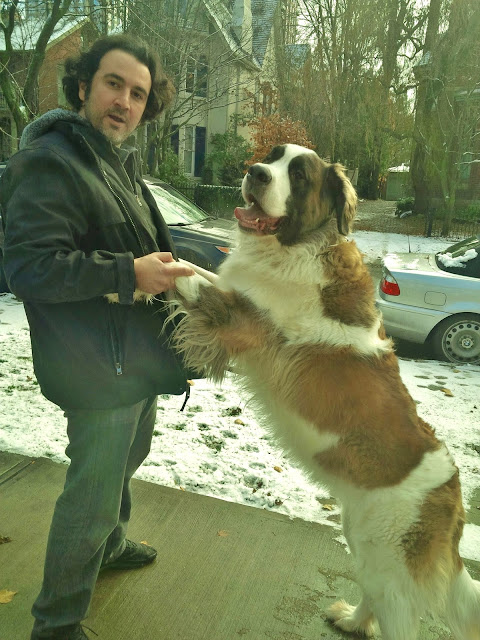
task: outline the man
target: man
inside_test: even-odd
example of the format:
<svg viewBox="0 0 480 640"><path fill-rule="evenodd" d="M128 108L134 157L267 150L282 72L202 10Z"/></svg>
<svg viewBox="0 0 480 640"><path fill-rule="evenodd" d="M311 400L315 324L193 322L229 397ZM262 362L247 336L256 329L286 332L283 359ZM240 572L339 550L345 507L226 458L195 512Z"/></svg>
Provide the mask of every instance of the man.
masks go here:
<svg viewBox="0 0 480 640"><path fill-rule="evenodd" d="M89 51L66 63L65 95L76 111L53 110L26 127L19 151L11 160L2 179L1 199L5 223L4 269L12 292L23 300L30 327L35 372L44 395L63 409L68 421L69 444L66 451L70 459L64 490L57 502L48 541L42 589L32 609L35 620L31 639L79 640L88 638L80 622L85 618L100 568L133 569L154 561L155 549L125 539L131 509L130 479L149 452L155 419L158 393L185 393L187 374L161 333L164 316L162 293L174 288L175 278L194 273L174 260L175 252L168 229L137 170L134 150L119 147L141 122L156 117L173 97L173 88L161 70L157 56L138 40L122 35L99 39ZM159 297L151 304L132 301L135 288ZM104 295L118 293L119 304L110 304Z"/></svg>

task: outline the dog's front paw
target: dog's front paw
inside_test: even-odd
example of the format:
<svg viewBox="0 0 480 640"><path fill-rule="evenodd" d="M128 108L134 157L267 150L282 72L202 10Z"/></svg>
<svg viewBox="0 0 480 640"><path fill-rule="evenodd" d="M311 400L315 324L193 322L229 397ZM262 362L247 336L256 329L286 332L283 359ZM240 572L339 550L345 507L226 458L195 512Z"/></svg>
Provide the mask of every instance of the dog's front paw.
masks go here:
<svg viewBox="0 0 480 640"><path fill-rule="evenodd" d="M151 294L146 293L136 288L133 295L134 302L152 303L154 296ZM110 303L119 303L119 297L118 293L112 293L110 294L106 294L105 297Z"/></svg>
<svg viewBox="0 0 480 640"><path fill-rule="evenodd" d="M346 632L352 632L363 635L367 637L371 637L375 635L376 629L375 620L371 614L365 616L364 612L359 611L359 607L352 606L343 600L340 600L329 607L326 613L328 619L338 628Z"/></svg>
<svg viewBox="0 0 480 640"><path fill-rule="evenodd" d="M175 281L176 289L177 291L184 300L191 303L199 299L200 286L212 286L210 282L198 274L193 274L195 275L177 277Z"/></svg>

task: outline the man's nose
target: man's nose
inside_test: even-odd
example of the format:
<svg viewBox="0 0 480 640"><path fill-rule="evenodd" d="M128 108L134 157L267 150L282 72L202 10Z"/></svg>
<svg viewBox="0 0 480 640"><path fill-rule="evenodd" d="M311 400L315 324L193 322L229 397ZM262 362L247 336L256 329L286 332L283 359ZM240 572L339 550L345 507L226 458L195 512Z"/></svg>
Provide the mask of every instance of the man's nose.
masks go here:
<svg viewBox="0 0 480 640"><path fill-rule="evenodd" d="M114 102L115 104L123 109L128 109L130 106L130 94L128 90L123 90L119 92L116 95Z"/></svg>

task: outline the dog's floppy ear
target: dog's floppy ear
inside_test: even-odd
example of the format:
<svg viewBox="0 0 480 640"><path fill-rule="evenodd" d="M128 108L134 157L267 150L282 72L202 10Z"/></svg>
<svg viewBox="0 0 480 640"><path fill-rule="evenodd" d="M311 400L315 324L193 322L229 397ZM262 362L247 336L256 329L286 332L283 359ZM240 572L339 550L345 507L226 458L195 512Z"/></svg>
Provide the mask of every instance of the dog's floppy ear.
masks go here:
<svg viewBox="0 0 480 640"><path fill-rule="evenodd" d="M332 204L332 208L335 213L337 221L338 232L346 236L351 230L356 211L357 201L356 193L350 181L344 173L344 167L337 163L326 167L326 176L324 184L325 194Z"/></svg>

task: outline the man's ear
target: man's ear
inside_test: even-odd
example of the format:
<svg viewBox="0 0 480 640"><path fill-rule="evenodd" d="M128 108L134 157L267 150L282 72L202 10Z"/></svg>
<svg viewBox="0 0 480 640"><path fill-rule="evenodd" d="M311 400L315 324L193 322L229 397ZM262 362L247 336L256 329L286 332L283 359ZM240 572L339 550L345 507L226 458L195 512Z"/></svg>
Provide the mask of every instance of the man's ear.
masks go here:
<svg viewBox="0 0 480 640"><path fill-rule="evenodd" d="M344 235L348 235L351 230L356 211L357 201L356 193L350 181L344 173L344 167L337 163L327 166L326 180L324 184L325 194L332 204L332 211L336 216L338 232Z"/></svg>
<svg viewBox="0 0 480 640"><path fill-rule="evenodd" d="M82 102L85 102L85 100L87 84L85 81L79 81L79 89L78 93L79 97Z"/></svg>

